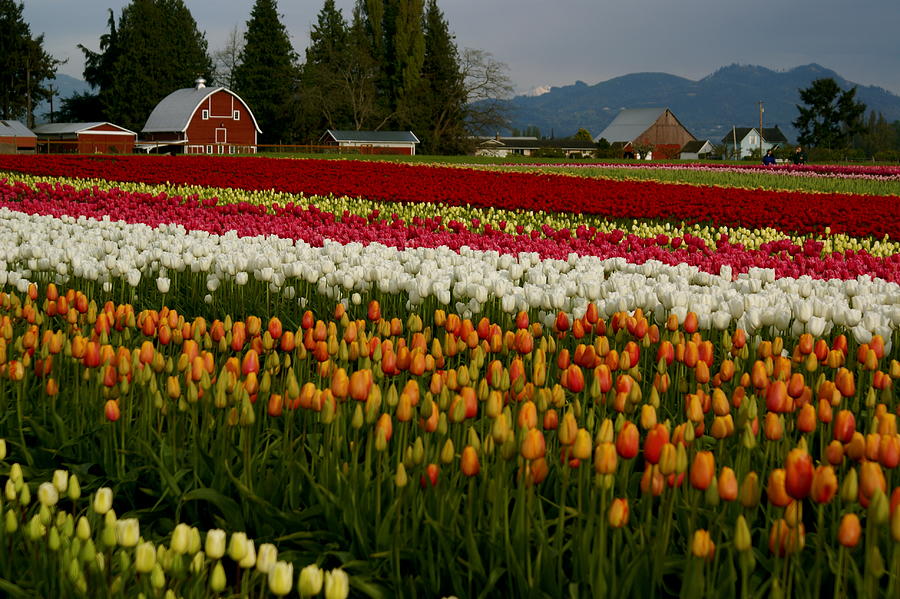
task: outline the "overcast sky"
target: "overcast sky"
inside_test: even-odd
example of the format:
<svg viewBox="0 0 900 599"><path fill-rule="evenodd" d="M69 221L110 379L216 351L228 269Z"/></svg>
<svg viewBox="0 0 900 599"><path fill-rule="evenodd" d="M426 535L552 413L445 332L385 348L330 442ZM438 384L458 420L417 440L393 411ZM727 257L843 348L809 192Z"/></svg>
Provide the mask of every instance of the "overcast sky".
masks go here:
<svg viewBox="0 0 900 599"><path fill-rule="evenodd" d="M900 95L900 0L439 0L460 48L481 48L509 66L509 73L518 92L548 85L567 85L579 80L592 84L632 72L665 72L697 80L730 63L753 64L783 70L815 61L854 82L880 86ZM69 58L59 72L82 78L83 61L77 43L97 50L99 36L105 31L108 7L118 15L129 0L21 0L33 34L45 33L45 49L58 58ZM185 0L201 31L205 31L211 53L222 47L231 29L246 23L254 0ZM302 56L308 42L308 33L324 0L280 0L279 8L296 50ZM354 0L335 0L348 19Z"/></svg>

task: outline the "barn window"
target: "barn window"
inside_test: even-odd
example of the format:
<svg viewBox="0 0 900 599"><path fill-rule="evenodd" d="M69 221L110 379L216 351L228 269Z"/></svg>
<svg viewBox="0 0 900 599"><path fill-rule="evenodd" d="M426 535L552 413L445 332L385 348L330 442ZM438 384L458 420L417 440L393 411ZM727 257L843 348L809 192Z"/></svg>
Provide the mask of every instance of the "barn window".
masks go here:
<svg viewBox="0 0 900 599"><path fill-rule="evenodd" d="M202 120L208 120L209 118L209 110L205 109L203 110L202 111Z"/></svg>
<svg viewBox="0 0 900 599"><path fill-rule="evenodd" d="M213 146L211 145L207 145L206 148L206 153L208 154L212 154L213 152Z"/></svg>
<svg viewBox="0 0 900 599"><path fill-rule="evenodd" d="M240 113L238 110L234 110L233 113L233 120L240 120Z"/></svg>

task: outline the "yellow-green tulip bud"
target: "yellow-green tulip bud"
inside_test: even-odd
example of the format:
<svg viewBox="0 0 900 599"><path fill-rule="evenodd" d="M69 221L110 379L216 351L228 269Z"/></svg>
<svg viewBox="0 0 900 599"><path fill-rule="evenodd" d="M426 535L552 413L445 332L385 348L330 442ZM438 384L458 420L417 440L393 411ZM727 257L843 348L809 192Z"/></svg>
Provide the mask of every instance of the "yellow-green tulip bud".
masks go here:
<svg viewBox="0 0 900 599"><path fill-rule="evenodd" d="M52 526L48 534L48 546L51 551L55 551L59 550L61 542L58 530L56 526Z"/></svg>
<svg viewBox="0 0 900 599"><path fill-rule="evenodd" d="M106 487L102 487L95 492L93 504L93 508L96 513L103 515L107 513L111 509L113 496L112 489Z"/></svg>
<svg viewBox="0 0 900 599"><path fill-rule="evenodd" d="M173 552L179 555L186 553L188 549L190 541L190 527L184 523L180 523L174 528L170 543L170 547Z"/></svg>
<svg viewBox="0 0 900 599"><path fill-rule="evenodd" d="M226 581L226 576L221 561L217 561L210 576L209 581L210 590L214 592L220 592L225 589ZM224 546L224 539L223 544Z"/></svg>
<svg viewBox="0 0 900 599"><path fill-rule="evenodd" d="M752 540L750 531L746 521L743 515L739 515L736 523L734 540L735 548L741 552L749 550L752 546Z"/></svg>
<svg viewBox="0 0 900 599"><path fill-rule="evenodd" d="M7 455L7 448L5 439L0 439L0 461L6 460L5 459Z"/></svg>
<svg viewBox="0 0 900 599"><path fill-rule="evenodd" d="M133 547L138 544L140 537L140 530L139 521L135 518L129 518L116 521L116 541L118 545L125 547Z"/></svg>
<svg viewBox="0 0 900 599"><path fill-rule="evenodd" d="M293 583L293 564L282 561L277 561L268 574L268 585L270 592L278 596L285 596L291 591Z"/></svg>
<svg viewBox="0 0 900 599"><path fill-rule="evenodd" d="M23 484L21 490L19 494L18 500L21 506L28 506L31 502L31 494L30 489L28 485Z"/></svg>
<svg viewBox="0 0 900 599"><path fill-rule="evenodd" d="M408 476L404 465L401 461L398 465L397 470L395 476L395 485L399 488L405 487L408 483Z"/></svg>
<svg viewBox="0 0 900 599"><path fill-rule="evenodd" d="M349 577L342 569L336 568L325 574L324 586L326 599L345 599L349 594Z"/></svg>
<svg viewBox="0 0 900 599"><path fill-rule="evenodd" d="M238 562L246 556L247 548L247 537L245 532L236 532L231 535L228 548L228 555L233 561Z"/></svg>
<svg viewBox="0 0 900 599"><path fill-rule="evenodd" d="M190 532L190 538L189 542L188 553L193 555L200 551L202 547L201 538L199 530L197 527L191 527Z"/></svg>
<svg viewBox="0 0 900 599"><path fill-rule="evenodd" d="M451 464L454 458L455 451L452 439L448 438L445 443L441 451L440 456L440 461L444 464Z"/></svg>
<svg viewBox="0 0 900 599"><path fill-rule="evenodd" d="M841 499L844 503L851 504L857 501L858 495L858 477L856 469L851 468L845 476L840 488L840 495Z"/></svg>
<svg viewBox="0 0 900 599"><path fill-rule="evenodd" d="M298 583L298 589L301 597L312 597L318 595L322 588L324 579L324 572L315 564L311 564L301 570Z"/></svg>
<svg viewBox="0 0 900 599"><path fill-rule="evenodd" d="M11 502L17 499L18 492L16 488L15 482L11 479L7 479L5 484L4 493L6 500Z"/></svg>
<svg viewBox="0 0 900 599"><path fill-rule="evenodd" d="M77 537L83 541L85 541L91 537L91 528L89 522L85 516L81 516L78 520L75 533L76 533Z"/></svg>
<svg viewBox="0 0 900 599"><path fill-rule="evenodd" d="M75 501L80 498L81 492L80 482L76 474L71 474L68 481L67 488L67 495L70 500Z"/></svg>
<svg viewBox="0 0 900 599"><path fill-rule="evenodd" d="M95 545L92 539L89 539L83 543L79 553L79 559L86 564L96 563L96 558L97 554Z"/></svg>
<svg viewBox="0 0 900 599"><path fill-rule="evenodd" d="M116 510L111 509L104 514L104 521L105 525L114 527L117 521L117 517L115 511Z"/></svg>
<svg viewBox="0 0 900 599"><path fill-rule="evenodd" d="M156 564L156 560L157 556L156 549L151 542L144 542L137 545L135 552L135 556L134 565L137 572L145 574L151 572Z"/></svg>
<svg viewBox="0 0 900 599"><path fill-rule="evenodd" d="M116 529L115 525L106 525L103 530L101 534L101 542L104 547L111 548L116 545Z"/></svg>
<svg viewBox="0 0 900 599"><path fill-rule="evenodd" d="M24 478L22 470L21 465L17 463L13 463L10 468L9 479L15 483L16 487L16 493L20 492L22 484L24 482Z"/></svg>
<svg viewBox="0 0 900 599"><path fill-rule="evenodd" d="M256 564L257 556L254 541L249 539L247 542L247 551L245 555L237 564L242 568L252 568Z"/></svg>
<svg viewBox="0 0 900 599"><path fill-rule="evenodd" d="M276 546L270 543L265 543L259 546L256 563L256 567L259 572L266 574L269 572L277 561L278 552Z"/></svg>
<svg viewBox="0 0 900 599"><path fill-rule="evenodd" d="M158 591L165 587L166 583L165 576L163 570L159 564L156 564L153 568L150 579L152 587Z"/></svg>
<svg viewBox="0 0 900 599"><path fill-rule="evenodd" d="M191 561L190 566L190 571L195 574L199 574L203 571L205 563L205 553L202 551L197 551Z"/></svg>
<svg viewBox="0 0 900 599"><path fill-rule="evenodd" d="M61 530L62 534L67 538L71 538L73 536L75 529L75 523L74 519L71 514L66 514L60 525ZM60 514L64 514L61 511Z"/></svg>
<svg viewBox="0 0 900 599"><path fill-rule="evenodd" d="M224 556L225 552L225 544L226 534L224 530L218 529L214 529L207 532L205 547L205 554L211 559L217 560Z"/></svg>
<svg viewBox="0 0 900 599"><path fill-rule="evenodd" d="M53 474L52 480L52 484L60 494L64 493L67 491L69 479L69 475L67 471L63 470L55 470Z"/></svg>
<svg viewBox="0 0 900 599"><path fill-rule="evenodd" d="M11 509L7 510L5 518L5 528L8 534L14 533L18 528L18 520L14 511Z"/></svg>
<svg viewBox="0 0 900 599"><path fill-rule="evenodd" d="M36 514L28 523L26 526L25 533L26 537L33 541L42 537L46 532L45 526L40 522L40 516Z"/></svg>
<svg viewBox="0 0 900 599"><path fill-rule="evenodd" d="M868 508L868 516L877 526L881 526L888 522L889 516L889 506L887 497L881 489L877 487L870 501Z"/></svg>

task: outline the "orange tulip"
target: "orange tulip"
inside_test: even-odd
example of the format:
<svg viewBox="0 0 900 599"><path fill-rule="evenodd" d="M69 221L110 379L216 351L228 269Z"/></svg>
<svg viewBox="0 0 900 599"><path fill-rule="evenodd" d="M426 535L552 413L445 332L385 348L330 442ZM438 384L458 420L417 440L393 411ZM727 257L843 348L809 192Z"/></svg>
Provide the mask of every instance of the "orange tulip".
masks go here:
<svg viewBox="0 0 900 599"><path fill-rule="evenodd" d="M599 474L613 474L616 472L618 459L615 446L610 442L599 443L594 452L594 469Z"/></svg>
<svg viewBox="0 0 900 599"><path fill-rule="evenodd" d="M810 493L812 499L819 504L829 503L836 493L838 488L838 482L833 468L828 465L821 465L816 468L814 473Z"/></svg>
<svg viewBox="0 0 900 599"><path fill-rule="evenodd" d="M706 490L710 485L715 475L715 462L712 452L706 451L700 451L695 456L690 472L690 482L693 487L700 490Z"/></svg>
<svg viewBox="0 0 900 599"><path fill-rule="evenodd" d="M842 410L834 417L833 432L833 438L843 443L849 443L851 440L855 431L855 416L850 410Z"/></svg>
<svg viewBox="0 0 900 599"><path fill-rule="evenodd" d="M625 459L630 459L635 457L638 453L639 437L639 431L634 423L627 421L619 432L616 439L616 448L619 456Z"/></svg>
<svg viewBox="0 0 900 599"><path fill-rule="evenodd" d="M770 503L779 507L785 507L790 503L791 499L785 487L785 469L773 469L770 473L767 486L767 494Z"/></svg>
<svg viewBox="0 0 900 599"><path fill-rule="evenodd" d="M546 449L545 439L542 432L536 428L530 428L525 435L520 449L522 457L529 460L534 460L545 457Z"/></svg>
<svg viewBox="0 0 900 599"><path fill-rule="evenodd" d="M876 490L880 490L885 494L887 489L886 480L881 465L877 462L865 461L860 465L859 484L859 500L863 507L867 507Z"/></svg>
<svg viewBox="0 0 900 599"><path fill-rule="evenodd" d="M728 467L723 467L718 478L718 488L720 500L728 501L733 501L737 499L738 495L738 484L734 470Z"/></svg>
<svg viewBox="0 0 900 599"><path fill-rule="evenodd" d="M465 447L462 453L460 463L460 467L463 474L469 477L476 476L480 471L480 465L478 456L476 450L470 445Z"/></svg>
<svg viewBox="0 0 900 599"><path fill-rule="evenodd" d="M104 409L105 416L108 421L112 422L116 422L120 417L120 409L119 405L118 400L111 399L106 401Z"/></svg>
<svg viewBox="0 0 900 599"><path fill-rule="evenodd" d="M693 536L691 548L693 556L710 561L713 559L715 550L715 545L711 539L708 531L700 529L696 531Z"/></svg>
<svg viewBox="0 0 900 599"><path fill-rule="evenodd" d="M660 459L662 448L665 444L669 442L669 433L667 428L662 424L656 424L648 432L644 445L644 459L651 464L658 464Z"/></svg>
<svg viewBox="0 0 900 599"><path fill-rule="evenodd" d="M859 519L857 515L853 513L846 513L842 518L838 532L838 539L841 545L845 547L852 548L856 547L859 542L861 535L861 527Z"/></svg>
<svg viewBox="0 0 900 599"><path fill-rule="evenodd" d="M810 403L807 403L802 406L797 416L797 429L803 433L809 433L815 430L817 419L816 411Z"/></svg>
<svg viewBox="0 0 900 599"><path fill-rule="evenodd" d="M616 528L621 528L628 523L629 515L629 511L628 500L623 498L617 498L613 500L608 513L608 520L611 527Z"/></svg>
<svg viewBox="0 0 900 599"><path fill-rule="evenodd" d="M790 496L795 499L802 500L809 494L812 483L814 471L811 456L804 450L796 448L790 451L785 462L785 489Z"/></svg>

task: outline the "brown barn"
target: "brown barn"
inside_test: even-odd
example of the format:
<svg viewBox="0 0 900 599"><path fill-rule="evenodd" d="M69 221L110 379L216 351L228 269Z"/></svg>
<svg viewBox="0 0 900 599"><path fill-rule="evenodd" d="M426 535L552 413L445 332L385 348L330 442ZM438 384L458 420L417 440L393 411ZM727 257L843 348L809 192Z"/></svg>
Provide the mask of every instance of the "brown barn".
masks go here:
<svg viewBox="0 0 900 599"><path fill-rule="evenodd" d="M257 136L261 131L249 107L236 93L224 87L206 87L204 79L198 79L195 87L177 90L166 97L154 108L141 132L142 140L138 147L148 151L154 150L175 151L190 154L214 154L255 153L257 146Z"/></svg>
<svg viewBox="0 0 900 599"><path fill-rule="evenodd" d="M34 153L36 148L36 135L19 121L11 120L0 120L0 154L30 153Z"/></svg>
<svg viewBox="0 0 900 599"><path fill-rule="evenodd" d="M683 146L690 141L695 141L695 137L683 126L668 108L642 108L638 109L623 109L603 132L596 137L595 142L604 139L615 147L622 147L623 155L633 157L663 159L677 158Z"/></svg>
<svg viewBox="0 0 900 599"><path fill-rule="evenodd" d="M123 127L107 122L94 122L90 123L57 123L45 124L35 127L34 132L37 136L38 146L42 153L119 154L129 154L133 152L137 134Z"/></svg>

